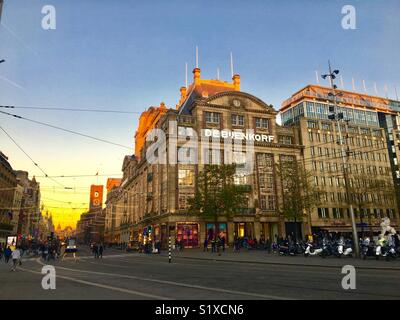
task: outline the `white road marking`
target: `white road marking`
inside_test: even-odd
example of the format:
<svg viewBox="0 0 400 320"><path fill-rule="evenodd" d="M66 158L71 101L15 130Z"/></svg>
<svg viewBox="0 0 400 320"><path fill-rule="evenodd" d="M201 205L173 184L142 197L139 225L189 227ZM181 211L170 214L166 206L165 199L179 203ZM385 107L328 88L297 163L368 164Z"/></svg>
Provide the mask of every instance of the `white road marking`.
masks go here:
<svg viewBox="0 0 400 320"><path fill-rule="evenodd" d="M62 267L57 266L56 269L60 269L70 271L107 276L111 276L136 280L143 281L151 282L170 285L189 288L193 289L197 289L216 292L223 293L253 297L266 299L279 300L297 300L292 298L278 296L244 292L226 289L218 288L214 288L197 285L194 285L172 281L156 279L145 278L127 275L122 274L108 273L92 271L75 269ZM36 262L42 265L45 265L38 258Z"/></svg>
<svg viewBox="0 0 400 320"><path fill-rule="evenodd" d="M156 299L161 300L171 300L173 299L157 295L149 294L137 291L122 288L113 286L106 285L89 281L87 281L65 276L57 275L57 278L59 278L67 280L74 282L88 285L102 288L115 291L136 295L148 298ZM36 274L41 274L41 272L39 272L19 267L18 269L28 272Z"/></svg>

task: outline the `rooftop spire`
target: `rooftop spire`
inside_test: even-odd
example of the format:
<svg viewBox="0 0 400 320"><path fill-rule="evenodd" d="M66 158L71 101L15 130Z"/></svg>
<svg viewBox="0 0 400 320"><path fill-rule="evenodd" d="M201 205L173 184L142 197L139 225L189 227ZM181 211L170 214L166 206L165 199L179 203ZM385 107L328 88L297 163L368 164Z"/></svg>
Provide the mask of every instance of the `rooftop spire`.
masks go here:
<svg viewBox="0 0 400 320"><path fill-rule="evenodd" d="M185 66L185 86L187 89L188 85L188 64L186 61Z"/></svg>
<svg viewBox="0 0 400 320"><path fill-rule="evenodd" d="M199 68L198 63L198 57L199 59L198 54L198 46L196 46L196 68Z"/></svg>
<svg viewBox="0 0 400 320"><path fill-rule="evenodd" d="M230 54L230 60L231 74L232 79L234 75L233 59L233 55L231 51Z"/></svg>
<svg viewBox="0 0 400 320"><path fill-rule="evenodd" d="M194 79L194 83L195 85L199 84L200 80L200 75L201 71L199 67L198 69L197 66L193 71L194 78L192 79Z"/></svg>

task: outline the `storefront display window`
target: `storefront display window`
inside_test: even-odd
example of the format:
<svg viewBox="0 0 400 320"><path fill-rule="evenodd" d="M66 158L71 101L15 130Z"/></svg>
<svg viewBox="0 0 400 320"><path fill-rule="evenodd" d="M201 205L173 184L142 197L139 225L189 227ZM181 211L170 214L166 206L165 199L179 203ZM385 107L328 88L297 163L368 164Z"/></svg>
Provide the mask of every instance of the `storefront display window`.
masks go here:
<svg viewBox="0 0 400 320"><path fill-rule="evenodd" d="M199 225L196 223L178 223L177 226L177 240L178 242L182 241L184 246L189 248L198 247L199 245L199 236L198 238Z"/></svg>
<svg viewBox="0 0 400 320"><path fill-rule="evenodd" d="M207 223L206 226L206 236L208 240L211 240L215 238L215 236L219 236L221 237L223 236L226 240L227 242L227 224L225 223L218 223L218 226L216 231L215 224L216 223Z"/></svg>

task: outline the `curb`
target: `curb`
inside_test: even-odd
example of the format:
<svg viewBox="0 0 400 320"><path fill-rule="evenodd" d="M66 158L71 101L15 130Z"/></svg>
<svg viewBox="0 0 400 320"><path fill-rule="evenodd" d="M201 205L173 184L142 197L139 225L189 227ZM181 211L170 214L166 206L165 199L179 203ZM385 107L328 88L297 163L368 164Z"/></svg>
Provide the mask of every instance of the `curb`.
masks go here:
<svg viewBox="0 0 400 320"><path fill-rule="evenodd" d="M225 259L205 258L194 257L182 256L175 256L172 258L179 259L184 259L197 260L210 261L230 263L239 263L269 265L278 265L293 266L312 267L316 267L329 268L333 269L342 268L341 264L336 266L331 265L315 264L294 263L276 262L259 261L241 260L233 260ZM360 269L395 271L400 271L400 267L387 267L365 266L358 266L354 265L355 268Z"/></svg>

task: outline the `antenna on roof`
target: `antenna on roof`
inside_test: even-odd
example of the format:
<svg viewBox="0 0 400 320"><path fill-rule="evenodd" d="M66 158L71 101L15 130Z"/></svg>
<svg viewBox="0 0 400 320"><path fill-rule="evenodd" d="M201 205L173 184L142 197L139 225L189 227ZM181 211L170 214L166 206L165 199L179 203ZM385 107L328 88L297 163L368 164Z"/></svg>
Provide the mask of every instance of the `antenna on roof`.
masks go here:
<svg viewBox="0 0 400 320"><path fill-rule="evenodd" d="M366 84L365 80L362 80L364 91L366 94L367 92Z"/></svg>
<svg viewBox="0 0 400 320"><path fill-rule="evenodd" d="M233 78L234 73L233 60L233 55L231 51L230 56L231 71L231 77Z"/></svg>
<svg viewBox="0 0 400 320"><path fill-rule="evenodd" d="M217 70L217 80L220 80L220 71L218 67Z"/></svg>
<svg viewBox="0 0 400 320"><path fill-rule="evenodd" d="M379 95L378 91L377 84L378 83L374 82L374 86L375 94L378 95Z"/></svg>
<svg viewBox="0 0 400 320"><path fill-rule="evenodd" d="M356 91L355 84L355 80L356 79L352 78L352 85L353 91Z"/></svg>
<svg viewBox="0 0 400 320"><path fill-rule="evenodd" d="M186 61L185 66L185 86L187 89L188 85L188 64Z"/></svg>
<svg viewBox="0 0 400 320"><path fill-rule="evenodd" d="M396 85L394 85L395 94L396 96L396 100L399 101L399 99Z"/></svg>
<svg viewBox="0 0 400 320"><path fill-rule="evenodd" d="M384 88L386 98L388 98L388 85L386 84L385 83Z"/></svg>
<svg viewBox="0 0 400 320"><path fill-rule="evenodd" d="M319 77L317 69L315 72L317 84L319 85L320 84Z"/></svg>
<svg viewBox="0 0 400 320"><path fill-rule="evenodd" d="M342 89L345 89L343 76L341 74L340 76L340 80Z"/></svg>
<svg viewBox="0 0 400 320"><path fill-rule="evenodd" d="M198 68L198 46L196 46L196 68Z"/></svg>

